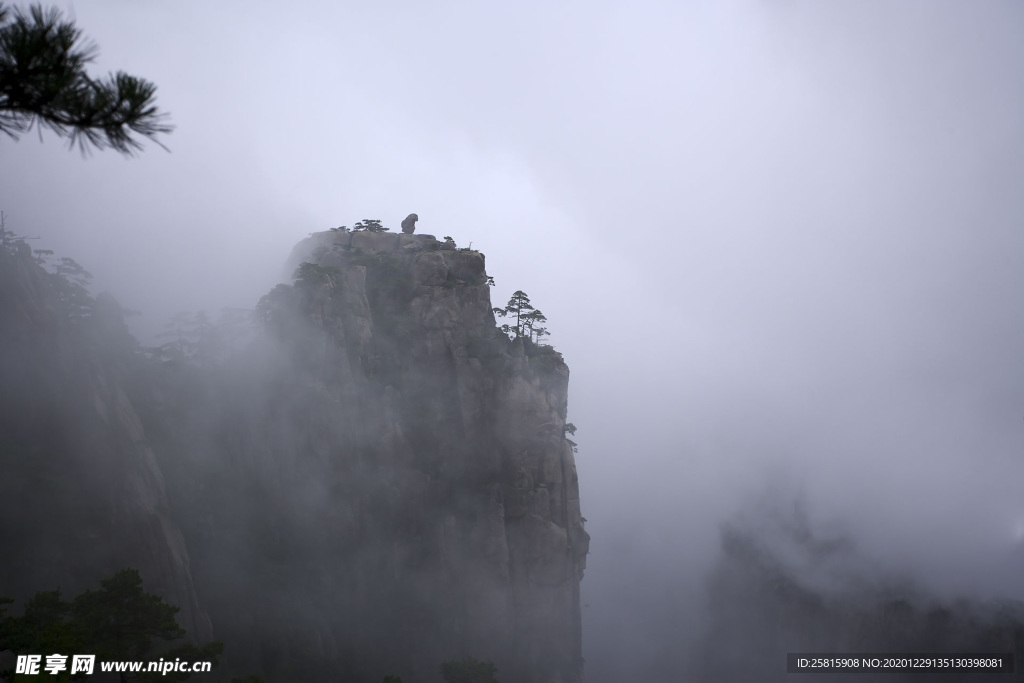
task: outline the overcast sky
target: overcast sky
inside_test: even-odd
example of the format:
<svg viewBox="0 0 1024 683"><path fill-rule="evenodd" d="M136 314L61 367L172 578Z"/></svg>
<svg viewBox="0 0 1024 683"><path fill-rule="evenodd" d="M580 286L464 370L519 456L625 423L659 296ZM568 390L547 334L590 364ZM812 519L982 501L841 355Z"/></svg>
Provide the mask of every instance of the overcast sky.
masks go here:
<svg viewBox="0 0 1024 683"><path fill-rule="evenodd" d="M801 496L814 520L846 529L883 571L912 571L939 592L1024 596L1021 559L1011 548L1024 540L1024 4L1016 0L601 2L234 2L93 0L60 4L101 48L97 71L122 69L154 81L176 132L134 159L103 151L84 158L51 135L0 141L0 204L12 229L80 262L127 307L144 311L138 329L151 332L176 310L251 305L276 282L291 246L310 232L377 217L394 230L410 211L420 214L418 230L485 251L496 305L521 288L548 317L552 339L571 367L569 419L577 425L582 502L594 540L584 589L589 678L623 648L624 637L673 591L694 591L715 550L719 523L767 487Z"/></svg>

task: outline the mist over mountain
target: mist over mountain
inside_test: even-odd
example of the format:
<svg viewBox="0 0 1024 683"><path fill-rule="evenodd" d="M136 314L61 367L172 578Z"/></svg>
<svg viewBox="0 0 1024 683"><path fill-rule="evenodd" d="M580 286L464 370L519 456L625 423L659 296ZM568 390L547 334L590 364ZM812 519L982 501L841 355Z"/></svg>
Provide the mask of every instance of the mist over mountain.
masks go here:
<svg viewBox="0 0 1024 683"><path fill-rule="evenodd" d="M181 610L178 618L192 641L232 643L224 659L227 669L280 679L373 681L397 673L409 681L437 681L439 662L480 657L496 663L504 681L583 681L581 582L591 540L583 520L567 412L568 369L521 310L514 331L497 325L482 253L431 236L342 229L314 234L293 249L294 282L276 286L250 311L228 310L215 322L202 312L169 321L166 344L145 350L129 335L120 306L108 295L88 296L86 272L66 258L49 273L24 240L6 243L2 265L3 375L4 541L11 550L0 576L8 594L22 601L48 585L78 590L125 566L140 567L149 587ZM865 652L1024 653L1024 602L945 597L867 558L844 528L824 528L807 513L805 496L780 479L720 529L720 554L695 597L676 582L661 599L622 616L651 618L634 625L653 639L609 675L735 681L785 679L780 655L789 652ZM990 680L975 673L944 673L941 680ZM908 674L892 673L872 680L908 680Z"/></svg>
<svg viewBox="0 0 1024 683"><path fill-rule="evenodd" d="M1014 66L1024 61L1024 8L1014 0L967 4L951 0L784 2L466 5L308 3L295 12L262 2L140 3L99 0L66 8L101 49L96 73L125 69L154 81L176 130L136 158L69 153L50 132L0 140L0 210L31 248L73 257L94 276L85 293L52 285L23 258L4 282L6 370L4 455L20 453L4 477L4 537L24 553L6 566L0 597L61 587L69 596L130 563L198 638L223 638L232 672L300 671L311 662L345 662L354 678L377 666L350 656L360 638L386 631L398 612L386 609L356 629L342 614L366 615L374 597L422 563L428 578L400 600L431 621L444 597L472 605L473 587L438 590L437 552L343 554L326 529L346 529L344 539L420 537L392 494L423 501L405 468L447 478L432 455L413 461L397 443L436 426L437 453L470 448L450 396L459 356L411 371L401 363L422 321L384 307L367 352L356 303L339 295L348 281L317 270L292 278L303 258L332 269L332 227L377 215L393 230L413 210L421 233L452 237L459 247L487 253L490 301L496 307L523 289L550 319L548 342L572 369L564 419L574 424L581 507L591 541L579 598L584 680L767 680L784 675L785 648L993 647L1019 652L1016 627L1024 594L1024 363L1024 231L1024 84ZM465 618L440 624L423 644L381 650L380 661L403 651L405 671L418 671L448 636L491 638ZM493 519L477 481L462 508L472 575L487 576L485 533L468 520ZM360 374L406 382L435 413L361 384ZM530 500L571 536L548 480L537 474ZM371 442L387 464L323 457L331 448L363 453ZM341 594L344 576L360 587L347 607L304 595ZM392 297L367 264L366 306ZM467 357L504 358L466 340ZM323 516L332 504L365 512ZM327 354L336 335L351 352ZM149 556L178 557L164 569Z"/></svg>
<svg viewBox="0 0 1024 683"><path fill-rule="evenodd" d="M201 316L171 322L172 340L143 357L128 334L116 304L107 296L79 315L54 289L67 281L37 265L25 241L5 252L5 399L5 540L11 549L1 584L20 601L46 586L86 585L124 566L138 567L155 591L182 609L181 622L193 639L233 642L225 657L236 672L256 671L272 680L378 680L393 673L407 680L436 680L440 663L473 658L494 662L509 680L582 681L580 587L589 541L580 512L577 476L566 428L568 370L557 352L526 330L527 310L513 340L495 325L483 255L431 237L345 231L321 232L315 252L306 244L295 284L279 284L259 302L254 317L212 323Z"/></svg>

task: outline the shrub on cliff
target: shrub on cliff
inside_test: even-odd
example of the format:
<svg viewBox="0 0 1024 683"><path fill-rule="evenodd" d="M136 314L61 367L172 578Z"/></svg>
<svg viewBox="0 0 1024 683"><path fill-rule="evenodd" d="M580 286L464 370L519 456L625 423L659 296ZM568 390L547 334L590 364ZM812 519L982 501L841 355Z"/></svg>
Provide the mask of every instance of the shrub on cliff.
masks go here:
<svg viewBox="0 0 1024 683"><path fill-rule="evenodd" d="M565 433L569 435L575 435L577 429L575 425L571 422L567 422L564 427ZM570 446L573 453L578 453L578 444L572 440L566 437L566 441Z"/></svg>
<svg viewBox="0 0 1024 683"><path fill-rule="evenodd" d="M73 259L68 257L62 257L51 274L51 283L60 303L62 311L70 322L76 323L92 316L95 301L87 289L93 276Z"/></svg>
<svg viewBox="0 0 1024 683"><path fill-rule="evenodd" d="M89 291L92 275L73 259L68 257L55 258L53 250L35 250L35 258L26 240L39 238L20 236L6 228L5 216L0 211L0 256L5 256L15 260L22 259L46 271L46 286L55 297L57 306L64 320L72 324L79 324L92 316L96 302Z"/></svg>
<svg viewBox="0 0 1024 683"><path fill-rule="evenodd" d="M309 289L322 284L328 284L333 287L335 284L335 278L337 274L337 269L332 267L323 266L309 262L303 262L296 270L293 275L295 282L295 287L302 289Z"/></svg>

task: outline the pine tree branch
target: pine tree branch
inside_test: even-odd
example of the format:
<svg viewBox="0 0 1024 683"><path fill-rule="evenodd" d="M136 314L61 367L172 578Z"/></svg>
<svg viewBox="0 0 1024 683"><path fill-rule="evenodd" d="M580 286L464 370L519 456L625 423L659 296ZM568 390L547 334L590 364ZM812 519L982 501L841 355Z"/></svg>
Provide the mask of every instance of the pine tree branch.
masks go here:
<svg viewBox="0 0 1024 683"><path fill-rule="evenodd" d="M20 8L9 10L0 3L0 131L15 139L33 127L46 128L70 140L70 146L77 144L84 154L90 145L99 149L112 148L128 156L143 147L136 135L146 138L167 149L155 137L173 130L155 104L156 86L148 81L122 72L112 74L103 80L89 78L84 67L95 59L98 50L94 44L80 42L82 33L72 22L63 20L60 11L54 8L47 10L38 5L31 6L27 13Z"/></svg>

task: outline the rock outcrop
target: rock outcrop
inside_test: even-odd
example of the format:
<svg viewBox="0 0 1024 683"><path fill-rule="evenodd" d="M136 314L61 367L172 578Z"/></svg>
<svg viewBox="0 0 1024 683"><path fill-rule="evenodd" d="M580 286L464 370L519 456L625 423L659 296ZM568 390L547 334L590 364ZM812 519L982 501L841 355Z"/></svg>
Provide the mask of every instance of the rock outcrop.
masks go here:
<svg viewBox="0 0 1024 683"><path fill-rule="evenodd" d="M180 608L179 620L195 639L224 641L224 675L258 673L272 681L378 681L392 674L409 683L437 683L441 662L470 658L496 663L502 683L579 683L583 680L579 588L590 542L582 521L574 454L565 436L569 369L553 348L506 337L495 325L483 255L425 235L333 231L314 235L296 246L289 269L298 271L294 284L275 287L256 307L261 329L244 346L216 337L177 340L158 362L143 362L112 298L91 299L37 266L28 250L0 252L0 534L5 560L0 566L0 594L20 599L58 586L70 596L125 567L139 568L146 587Z"/></svg>
<svg viewBox="0 0 1024 683"><path fill-rule="evenodd" d="M0 533L3 560L0 564L0 596L24 599L38 591L59 588L69 597L126 567L139 568L147 588L181 609L177 618L195 640L211 638L211 624L197 603L184 536L171 518L163 479L138 417L125 391L128 359L132 344L116 301L102 294L94 303L70 283L46 272L35 260L25 242L0 249Z"/></svg>
<svg viewBox="0 0 1024 683"><path fill-rule="evenodd" d="M280 285L260 302L258 313L275 340L261 347L258 363L249 359L230 398L203 417L219 426L206 442L181 444L166 460L186 464L190 457L231 473L233 483L180 499L180 508L192 511L183 522L199 568L196 581L221 640L252 643L248 666L310 681L331 672L342 679L376 681L391 673L408 682L439 680L438 663L468 657L496 662L502 682L568 683L582 681L579 587L589 543L581 516L575 462L564 433L569 369L554 349L505 337L495 326L483 253L448 246L427 235L333 231L315 234L295 247L288 270L298 269L295 285ZM225 530L258 527L257 542L226 535Z"/></svg>

